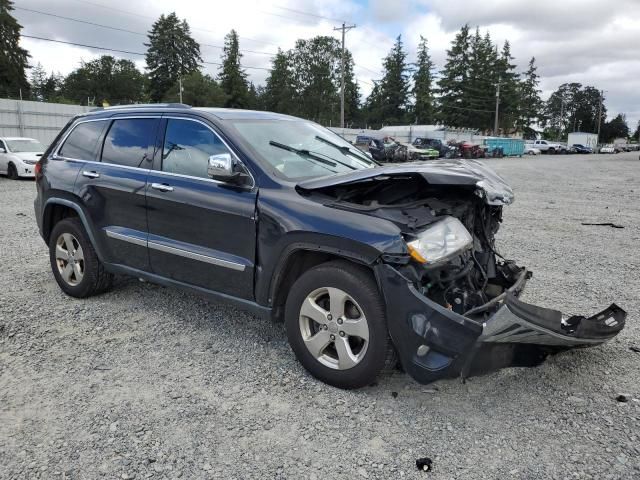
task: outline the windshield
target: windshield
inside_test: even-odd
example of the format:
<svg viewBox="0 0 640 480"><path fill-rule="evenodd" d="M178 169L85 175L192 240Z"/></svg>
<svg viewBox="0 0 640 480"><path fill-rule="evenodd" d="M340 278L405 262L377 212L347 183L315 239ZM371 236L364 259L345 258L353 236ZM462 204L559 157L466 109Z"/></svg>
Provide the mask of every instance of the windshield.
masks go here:
<svg viewBox="0 0 640 480"><path fill-rule="evenodd" d="M378 165L355 147L329 130L314 123L302 120L298 121L280 120L252 120L229 121L237 132L259 158L257 159L270 168L275 175L288 180L297 180L347 172L354 170L374 167Z"/></svg>
<svg viewBox="0 0 640 480"><path fill-rule="evenodd" d="M14 140L6 140L10 151L13 153L18 153L31 152L42 153L45 149L43 145L38 141L34 139L16 139Z"/></svg>

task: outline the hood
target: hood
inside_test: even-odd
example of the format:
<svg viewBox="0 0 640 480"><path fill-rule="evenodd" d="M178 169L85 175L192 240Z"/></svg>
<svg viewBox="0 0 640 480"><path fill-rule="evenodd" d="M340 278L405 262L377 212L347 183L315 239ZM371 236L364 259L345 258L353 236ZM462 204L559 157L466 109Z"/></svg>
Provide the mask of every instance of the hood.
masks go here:
<svg viewBox="0 0 640 480"><path fill-rule="evenodd" d="M356 170L350 172L302 181L296 186L300 189L310 191L333 186L380 180L386 180L395 176L402 177L414 175L421 175L429 184L436 185L469 186L473 185L477 186L477 192L489 205L508 205L514 201L514 195L510 185L492 169L479 161L472 160L453 159L449 160L436 160L428 162L414 162L396 165L384 165L379 167Z"/></svg>
<svg viewBox="0 0 640 480"><path fill-rule="evenodd" d="M19 152L11 154L17 157L22 160L29 160L38 161L42 155L44 153L42 152Z"/></svg>

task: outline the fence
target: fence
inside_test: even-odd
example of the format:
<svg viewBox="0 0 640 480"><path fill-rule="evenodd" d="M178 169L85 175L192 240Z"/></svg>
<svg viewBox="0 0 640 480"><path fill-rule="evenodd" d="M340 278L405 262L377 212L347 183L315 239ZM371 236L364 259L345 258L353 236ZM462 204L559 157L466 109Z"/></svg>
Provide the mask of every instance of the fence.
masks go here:
<svg viewBox="0 0 640 480"><path fill-rule="evenodd" d="M48 146L62 128L75 115L89 111L95 107L38 102L34 101L25 101L5 99L0 99L0 137L6 137L17 136L34 138L40 141L43 145Z"/></svg>
<svg viewBox="0 0 640 480"><path fill-rule="evenodd" d="M441 140L445 143L451 141L460 142L464 141L476 144L482 144L485 139L490 137L482 135L477 135L474 131L465 129L449 129L441 126L425 125L410 125L406 126L402 126L384 127L379 130L361 129L353 129L332 127L328 128L350 142L355 142L357 135L387 136L392 137L401 142L412 143L415 139L420 137Z"/></svg>

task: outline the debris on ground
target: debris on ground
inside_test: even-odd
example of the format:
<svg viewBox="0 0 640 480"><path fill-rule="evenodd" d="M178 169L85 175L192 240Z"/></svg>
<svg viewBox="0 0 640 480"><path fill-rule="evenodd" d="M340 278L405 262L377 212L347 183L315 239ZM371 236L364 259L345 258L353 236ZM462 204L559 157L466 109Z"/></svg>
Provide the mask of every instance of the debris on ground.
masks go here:
<svg viewBox="0 0 640 480"><path fill-rule="evenodd" d="M398 396L398 392L394 391L392 391L391 394L393 398L397 398Z"/></svg>
<svg viewBox="0 0 640 480"><path fill-rule="evenodd" d="M631 400L631 396L627 394L621 393L617 395L616 399L618 402L625 403L629 402Z"/></svg>
<svg viewBox="0 0 640 480"><path fill-rule="evenodd" d="M616 224L609 222L604 222L602 223L581 223L581 225L588 226L607 226L618 229L624 229L625 227L621 225Z"/></svg>
<svg viewBox="0 0 640 480"><path fill-rule="evenodd" d="M640 353L640 347L636 346L630 346L629 349L630 350L636 353Z"/></svg>
<svg viewBox="0 0 640 480"><path fill-rule="evenodd" d="M432 463L433 463L431 459L427 457L422 457L424 458L418 458L416 461L416 467L420 470L426 472L431 470L432 468Z"/></svg>

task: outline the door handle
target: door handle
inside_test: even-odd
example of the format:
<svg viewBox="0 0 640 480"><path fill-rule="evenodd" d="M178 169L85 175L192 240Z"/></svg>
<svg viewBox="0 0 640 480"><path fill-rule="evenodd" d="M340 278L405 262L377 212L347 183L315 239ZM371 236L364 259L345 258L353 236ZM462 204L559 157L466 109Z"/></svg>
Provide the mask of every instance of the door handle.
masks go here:
<svg viewBox="0 0 640 480"><path fill-rule="evenodd" d="M166 184L156 183L151 183L151 188L158 190L162 192L170 192L174 190L174 188Z"/></svg>
<svg viewBox="0 0 640 480"><path fill-rule="evenodd" d="M98 172L94 171L83 171L82 174L84 177L91 178L96 178L100 177L100 174Z"/></svg>

